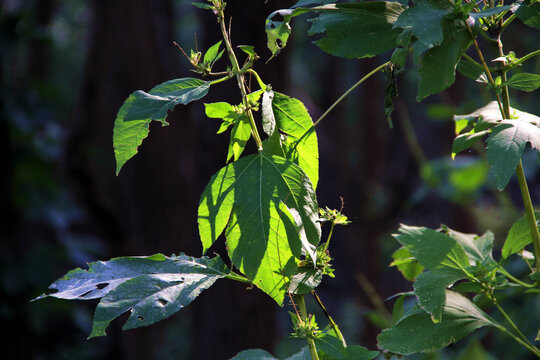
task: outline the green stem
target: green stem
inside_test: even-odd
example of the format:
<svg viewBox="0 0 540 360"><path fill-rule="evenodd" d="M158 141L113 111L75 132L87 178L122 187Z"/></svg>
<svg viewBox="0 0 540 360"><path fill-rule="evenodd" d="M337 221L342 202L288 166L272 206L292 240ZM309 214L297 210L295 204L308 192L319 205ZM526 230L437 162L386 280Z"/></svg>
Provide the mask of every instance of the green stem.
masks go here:
<svg viewBox="0 0 540 360"><path fill-rule="evenodd" d="M228 80L235 76L232 74L231 74L224 77L214 80L210 82L210 85L214 85Z"/></svg>
<svg viewBox="0 0 540 360"><path fill-rule="evenodd" d="M513 276L505 269L501 267L499 267L498 271L510 280L514 282L515 283L527 288L533 288L536 286L533 284L529 284L522 281L518 279Z"/></svg>
<svg viewBox="0 0 540 360"><path fill-rule="evenodd" d="M230 273L225 276L226 279L234 280L240 282L252 284L252 281L251 281L243 276L240 275L235 273Z"/></svg>
<svg viewBox="0 0 540 360"><path fill-rule="evenodd" d="M540 234L538 230L537 222L529 191L524 172L521 160L520 160L517 167L516 172L518 179L519 186L521 191L523 201L533 240L534 251L535 259L535 264L537 271L540 271Z"/></svg>
<svg viewBox="0 0 540 360"><path fill-rule="evenodd" d="M335 322L331 316L330 316L321 300L315 291L316 290L312 290L311 293L312 295L327 318L331 325L338 338L341 340L344 347L348 347L347 346L346 342L340 330L338 325Z"/></svg>
<svg viewBox="0 0 540 360"><path fill-rule="evenodd" d="M535 260L535 265L537 270L540 269L540 236L533 206L522 164L521 158L516 169L518 181L522 196L523 202L525 209L533 240ZM504 119L510 119L510 103L508 86L503 86L502 91L502 102L503 108L501 112ZM499 56L504 56L503 47L502 42L498 38L498 48ZM503 83L506 83L507 79L505 71L501 75Z"/></svg>
<svg viewBox="0 0 540 360"><path fill-rule="evenodd" d="M328 249L331 237L332 236L335 225L335 224L336 223L332 222L331 228L325 244L323 249L324 249L325 252Z"/></svg>
<svg viewBox="0 0 540 360"><path fill-rule="evenodd" d="M512 66L508 68L507 71L521 64L531 58L535 56L536 56L540 55L540 50L536 50L536 51L530 53L519 59L511 65Z"/></svg>
<svg viewBox="0 0 540 360"><path fill-rule="evenodd" d="M508 331L505 327L501 325L500 329L508 334L525 347L532 352L538 357L540 357L540 349L533 346L519 329L509 316L504 310L498 303L495 297L491 296L490 299L513 329L518 336Z"/></svg>
<svg viewBox="0 0 540 360"><path fill-rule="evenodd" d="M296 297L298 306L302 319L305 323L309 321L306 307L305 302L304 295L297 295ZM319 360L319 358L314 340L312 338L308 337L306 339L307 342L309 347L312 360Z"/></svg>
<svg viewBox="0 0 540 360"><path fill-rule="evenodd" d="M389 64L390 64L390 61L388 61L373 70L361 79L355 84L350 88L338 99L322 114L314 124L314 127L316 127L334 108L346 97L355 89L365 81L379 71L383 69Z"/></svg>
<svg viewBox="0 0 540 360"><path fill-rule="evenodd" d="M261 90L265 91L267 87L266 83L265 85L264 83L256 71L252 69L248 69L247 72L248 72L253 75L254 75L258 83Z"/></svg>
<svg viewBox="0 0 540 360"><path fill-rule="evenodd" d="M252 112L248 101L244 78L244 73L241 69L233 49L227 29L226 30L224 11L225 3L220 3L217 16L220 27L229 59L233 68L233 72L237 78L238 85L240 89L244 106L250 122L252 135L256 143L258 150L262 152L262 142L258 132Z"/></svg>
<svg viewBox="0 0 540 360"><path fill-rule="evenodd" d="M498 30L502 33L503 30L515 19L516 19L516 15L514 14L512 14L509 18L505 20L501 26L500 30Z"/></svg>

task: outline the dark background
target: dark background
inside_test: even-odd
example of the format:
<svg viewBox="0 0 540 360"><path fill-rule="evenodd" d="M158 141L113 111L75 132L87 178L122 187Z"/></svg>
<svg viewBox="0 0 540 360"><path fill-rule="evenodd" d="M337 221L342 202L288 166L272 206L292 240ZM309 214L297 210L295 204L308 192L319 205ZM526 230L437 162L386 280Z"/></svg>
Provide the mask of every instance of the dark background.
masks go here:
<svg viewBox="0 0 540 360"><path fill-rule="evenodd" d="M191 76L187 61L171 42L178 41L186 50L195 47L194 32L201 52L221 39L212 13L190 6L190 1L142 0L84 1L46 0L39 1L1 0L0 73L1 94L0 107L0 203L2 214L0 222L0 318L6 335L2 335L3 359L226 359L247 348L263 348L281 357L294 352L303 344L287 338L290 331L288 315L260 291L221 280L180 313L151 327L121 332L123 318L114 322L107 337L87 340L95 302L71 302L54 299L28 302L45 291L50 283L74 267L84 267L87 262L124 255L179 254L201 255L195 216L199 197L211 175L224 165L228 135L214 135L220 124L204 115L203 102L241 102L235 81L213 86L205 100L176 108L169 118L170 127L152 124L150 136L116 178L112 144L113 123L119 107L131 92L152 87L169 79ZM489 101L489 94L474 83L459 77L454 87L419 104L415 103L415 72L399 78L400 92L392 130L384 119L383 105L384 77L378 74L358 89L317 127L320 150L319 205L339 209L344 197L344 212L353 222L346 228L337 228L331 244L337 279L326 278L318 292L343 329L350 343L360 343L375 350L375 337L387 320L393 301L381 302L394 293L412 289L395 269L389 267L391 253L399 246L390 236L401 223L436 227L443 223L460 231L480 233L491 227L499 244L505 238L508 227L523 212L514 179L506 193L498 193L481 163L482 151L459 156L453 163L449 158L453 136L452 113L467 113ZM295 1L230 0L226 11L232 18L233 44L253 44L261 57L255 67L264 81L276 90L301 99L315 119L358 79L389 57L388 53L374 59L356 61L334 58L320 51L308 38L306 17L296 19L289 46L275 59L265 64L270 55L265 45L264 20L274 10L291 6ZM508 301L512 313L532 335L540 317L538 299L530 296ZM500 359L527 358L512 343L479 331L481 343ZM537 46L538 32L515 25L518 36L504 38L506 46L522 56ZM513 106L538 114L540 106L538 95L515 96ZM534 155L527 154L525 163L534 203L539 201ZM459 170L473 163L479 184L455 180ZM464 340L442 357L454 358L470 340ZM528 71L540 72L538 57L530 63ZM223 245L214 245L212 251L223 252Z"/></svg>

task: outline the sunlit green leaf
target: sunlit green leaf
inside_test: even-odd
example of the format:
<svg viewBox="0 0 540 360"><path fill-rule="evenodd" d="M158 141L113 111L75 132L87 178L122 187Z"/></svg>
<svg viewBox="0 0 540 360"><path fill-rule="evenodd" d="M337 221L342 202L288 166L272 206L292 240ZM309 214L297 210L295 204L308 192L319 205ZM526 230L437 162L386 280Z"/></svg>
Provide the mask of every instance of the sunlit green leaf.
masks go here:
<svg viewBox="0 0 540 360"><path fill-rule="evenodd" d="M395 260L389 266L396 266L406 279L410 281L414 281L419 274L424 270L424 267L418 263L418 262L406 247L401 247L392 254L392 258Z"/></svg>
<svg viewBox="0 0 540 360"><path fill-rule="evenodd" d="M211 83L193 78L183 78L168 81L155 87L148 93L139 90L131 94L120 108L114 125L113 142L116 161L116 172L117 176L124 164L137 153L137 149L148 135L149 131L149 125L152 120L161 121L163 126L168 125L166 118L169 112L178 104L187 104L192 101L197 100L205 96L208 92Z"/></svg>
<svg viewBox="0 0 540 360"><path fill-rule="evenodd" d="M279 133L275 131L275 141L278 141L281 133L281 144L284 157L300 166L308 176L312 183L315 190L318 184L319 172L319 156L317 136L311 118L304 105L298 100L276 92L274 92L272 107L274 117ZM281 154L272 152L277 155ZM278 148L272 147L276 150Z"/></svg>
<svg viewBox="0 0 540 360"><path fill-rule="evenodd" d="M210 47L204 55L203 60L204 63L208 64L212 64L218 60L222 56L223 52L219 52L219 49L221 45L222 41L220 41Z"/></svg>
<svg viewBox="0 0 540 360"><path fill-rule="evenodd" d="M305 173L295 164L283 158L260 153L242 158L221 169L210 181L202 195L199 207L199 231L205 252L229 224L226 231L228 252L233 264L258 286L281 304L287 288L286 284L294 273L303 247L308 256L315 257L313 246L320 241L320 226L318 222L318 208L313 188Z"/></svg>
<svg viewBox="0 0 540 360"><path fill-rule="evenodd" d="M383 331L378 337L378 346L386 350L398 354L407 355L418 352L430 352L435 351L457 341L477 329L486 326L498 326L493 321L470 301L458 293L446 290L446 300L441 323L432 323L430 316L417 306L413 309L394 326Z"/></svg>

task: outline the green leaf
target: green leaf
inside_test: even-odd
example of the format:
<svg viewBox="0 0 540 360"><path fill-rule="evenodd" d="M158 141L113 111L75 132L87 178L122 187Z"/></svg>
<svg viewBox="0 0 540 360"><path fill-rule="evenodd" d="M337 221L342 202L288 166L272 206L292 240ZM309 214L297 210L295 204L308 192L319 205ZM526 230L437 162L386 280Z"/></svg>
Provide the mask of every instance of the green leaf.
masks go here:
<svg viewBox="0 0 540 360"><path fill-rule="evenodd" d="M123 165L137 153L137 148L148 135L149 131L149 125L152 120L161 121L163 126L168 125L165 119L170 111L178 104L187 104L192 101L197 100L205 96L208 92L211 83L193 78L183 78L168 81L155 87L148 93L139 90L131 94L120 108L115 121L113 135L113 142L116 161L116 174L118 175Z"/></svg>
<svg viewBox="0 0 540 360"><path fill-rule="evenodd" d="M269 353L261 349L249 349L251 350L246 350L239 353L230 360L279 360L273 356Z"/></svg>
<svg viewBox="0 0 540 360"><path fill-rule="evenodd" d="M321 360L370 360L375 358L379 355L379 351L371 351L359 345L355 345L344 347L342 341L335 335L333 331L329 331L322 334L315 339L315 343Z"/></svg>
<svg viewBox="0 0 540 360"><path fill-rule="evenodd" d="M502 251L502 258L505 259L509 257L509 256L522 250L533 241L529 223L526 215L514 223L509 231L503 246ZM535 216L538 220L540 217L540 212L535 212Z"/></svg>
<svg viewBox="0 0 540 360"><path fill-rule="evenodd" d="M395 42L401 30L391 27L404 8L397 2L372 1L366 2L331 4L315 8L323 13L314 19L308 34L312 35L324 33L324 37L315 42L322 50L336 56L351 58L358 58L371 57L387 51L395 47Z"/></svg>
<svg viewBox="0 0 540 360"><path fill-rule="evenodd" d="M477 132L473 130L470 132L465 134L461 134L456 137L452 145L452 157L454 158L457 153L461 152L470 148L475 143L480 140L491 131L489 129Z"/></svg>
<svg viewBox="0 0 540 360"><path fill-rule="evenodd" d="M226 102L215 103L205 104L205 109L206 115L210 118L221 118L223 121L217 133L221 133L227 130L232 124L233 126L230 136L229 148L228 149L227 161L234 157L235 161L239 159L251 135L251 127L249 119L244 113L239 112L238 107L234 107Z"/></svg>
<svg viewBox="0 0 540 360"><path fill-rule="evenodd" d="M275 91L272 103L272 108L277 128L282 135L283 133L281 144L284 157L300 166L310 179L314 189L317 187L319 175L319 156L317 136L310 116L304 105L298 100L276 92ZM271 151L277 155L281 154ZM277 138L280 134L275 134ZM277 147L273 147L274 151Z"/></svg>
<svg viewBox="0 0 540 360"><path fill-rule="evenodd" d="M479 19L491 16L496 15L502 12L510 9L512 7L507 5L508 6L498 6L477 12L473 12L469 15L475 19Z"/></svg>
<svg viewBox="0 0 540 360"><path fill-rule="evenodd" d="M438 45L428 50L422 58L421 65L419 72L421 78L418 85L418 94L416 100L420 101L430 95L438 93L451 86L455 80L455 72L456 66L463 54L468 48L472 42L471 37L462 22L454 21L446 17L443 22L443 41Z"/></svg>
<svg viewBox="0 0 540 360"><path fill-rule="evenodd" d="M527 143L530 143L532 148L538 151L540 148L540 128L526 121L517 119L515 120L503 120L500 124L493 128L492 133L487 141L487 159L495 176L498 189L501 190L505 188L515 171Z"/></svg>
<svg viewBox="0 0 540 360"><path fill-rule="evenodd" d="M449 228L443 225L444 232L454 239L462 246L470 260L474 263L481 263L486 261L493 260L492 254L494 239L494 234L489 230L481 236L474 234L463 233Z"/></svg>
<svg viewBox="0 0 540 360"><path fill-rule="evenodd" d="M469 344L466 349L462 352L456 360L497 360L492 356L482 347L482 346L478 339L472 338Z"/></svg>
<svg viewBox="0 0 540 360"><path fill-rule="evenodd" d="M49 288L59 291L41 297L49 296L58 298L84 300L102 298L95 311L93 327L90 337L103 336L111 321L129 310L130 315L123 327L124 330L153 324L172 315L189 304L204 290L208 288L217 280L227 275L229 271L219 256L210 259L206 257L196 259L185 255L166 257L160 253L147 257L126 257L114 258L108 261L90 262L88 270L76 269L69 272L62 278L53 283Z"/></svg>
<svg viewBox="0 0 540 360"><path fill-rule="evenodd" d="M418 261L423 266L428 269L433 269L440 266L444 266L455 269L461 270L469 266L469 260L462 246L453 238L445 234L428 228L408 226L401 224L398 235L394 235L398 242L407 248Z"/></svg>
<svg viewBox="0 0 540 360"><path fill-rule="evenodd" d="M254 46L250 45L238 45L237 47L245 53L249 55L249 57L253 59L257 56L254 49Z"/></svg>
<svg viewBox="0 0 540 360"><path fill-rule="evenodd" d="M477 80L483 75L485 71L483 68L476 66L476 64L472 62L465 58L461 58L457 65L457 71L461 73L463 75L470 78L471 79L476 81Z"/></svg>
<svg viewBox="0 0 540 360"><path fill-rule="evenodd" d="M246 115L242 114L237 117L230 135L230 141L228 150L227 161L234 157L235 161L239 159L244 150L247 143L251 135L251 125L249 119Z"/></svg>
<svg viewBox="0 0 540 360"><path fill-rule="evenodd" d="M233 264L258 286L272 297L281 305L287 288L286 284L297 268L296 259L300 258L302 247L311 258L315 256L313 248L320 241L320 226L318 222L318 208L314 191L309 180L301 168L284 158L263 154L255 154L240 159L223 168L213 176L202 195L199 207L199 230L204 252L208 249L229 223L226 232L228 251Z"/></svg>
<svg viewBox="0 0 540 360"><path fill-rule="evenodd" d="M220 45L221 45L222 41L220 41L210 47L204 55L203 60L204 63L208 64L212 64L216 61L218 60L221 55L218 57Z"/></svg>
<svg viewBox="0 0 540 360"><path fill-rule="evenodd" d="M406 279L410 281L414 281L419 274L424 270L424 267L418 263L418 262L406 247L401 247L392 254L392 258L395 260L389 266L397 266L398 269Z"/></svg>
<svg viewBox="0 0 540 360"><path fill-rule="evenodd" d="M519 7L515 13L515 14L522 22L531 27L540 29L540 2L536 1L534 2L523 2Z"/></svg>
<svg viewBox="0 0 540 360"><path fill-rule="evenodd" d="M378 345L383 349L397 354L408 355L418 352L430 352L435 351L457 341L477 329L486 326L499 326L490 320L487 315L466 298L458 293L446 290L446 301L441 322L437 323L432 322L429 315L418 307L414 308L393 327L383 330L378 337Z"/></svg>
<svg viewBox="0 0 540 360"><path fill-rule="evenodd" d="M530 92L535 90L540 87L540 75L531 73L520 73L514 75L506 82L501 85L504 86L506 85L512 88L524 91Z"/></svg>
<svg viewBox="0 0 540 360"><path fill-rule="evenodd" d="M404 308L404 302L406 298L406 295L402 295L397 298L397 299L394 304L392 312L392 324L394 325L405 315Z"/></svg>
<svg viewBox="0 0 540 360"><path fill-rule="evenodd" d="M292 277L289 287L289 292L292 294L305 294L316 288L320 283L322 281L323 273L321 269L305 266L298 268L297 272Z"/></svg>
<svg viewBox="0 0 540 360"><path fill-rule="evenodd" d="M193 2L192 1L192 5L199 8L207 10L212 10L215 8L212 5L203 3Z"/></svg>
<svg viewBox="0 0 540 360"><path fill-rule="evenodd" d="M266 21L265 29L267 37L267 47L272 53L271 59L277 55L286 45L291 32L291 28L289 24L291 18L305 12L302 8L297 10L289 9L285 9L276 11L269 15ZM271 19L276 15L283 16L283 21L276 21Z"/></svg>
<svg viewBox="0 0 540 360"><path fill-rule="evenodd" d="M414 291L417 297L420 307L430 314L433 322L440 322L441 320L446 297L445 292L446 288L459 280L466 278L465 272L451 268L445 267L441 267L432 270L426 271L416 277L416 280L414 284Z"/></svg>
<svg viewBox="0 0 540 360"><path fill-rule="evenodd" d="M433 47L441 44L443 40L443 31L442 22L443 18L454 11L451 5L448 1L440 0L418 0L411 6L401 13L394 25L394 28L400 28L412 31L417 39L413 47L416 56L419 56L426 51Z"/></svg>

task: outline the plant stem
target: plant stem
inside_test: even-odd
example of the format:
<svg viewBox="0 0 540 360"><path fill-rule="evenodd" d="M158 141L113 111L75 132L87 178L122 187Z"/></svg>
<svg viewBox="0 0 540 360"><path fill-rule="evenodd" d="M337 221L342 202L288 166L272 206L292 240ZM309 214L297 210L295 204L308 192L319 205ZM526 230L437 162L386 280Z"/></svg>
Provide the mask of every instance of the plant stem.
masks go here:
<svg viewBox="0 0 540 360"><path fill-rule="evenodd" d="M240 275L235 273L230 273L225 276L226 279L234 280L240 282L252 284L252 281L251 281L243 276Z"/></svg>
<svg viewBox="0 0 540 360"><path fill-rule="evenodd" d="M323 249L324 249L325 252L328 249L331 237L332 236L335 225L335 224L336 223L332 222L330 231Z"/></svg>
<svg viewBox="0 0 540 360"><path fill-rule="evenodd" d="M296 295L297 301L297 302L301 317L304 322L308 322L309 321L306 308L305 302L304 295L298 295L297 297ZM315 343L313 339L308 337L306 339L309 347L312 360L319 360L319 359Z"/></svg>
<svg viewBox="0 0 540 360"><path fill-rule="evenodd" d="M537 222L529 191L524 172L521 160L520 160L517 167L516 172L518 179L519 186L521 191L523 201L533 240L534 251L535 259L535 264L537 271L540 271L540 234L538 230Z"/></svg>
<svg viewBox="0 0 540 360"><path fill-rule="evenodd" d="M529 284L522 281L518 279L513 276L505 269L499 266L498 271L510 280L524 287L529 288L533 288L536 286L533 284Z"/></svg>
<svg viewBox="0 0 540 360"><path fill-rule="evenodd" d="M517 167L516 172L521 193L533 241L535 260L535 264L537 271L540 269L540 235L530 194L525 176L521 159L520 159ZM503 108L501 111L503 118L510 119L510 104L508 86L502 86L502 100ZM498 48L499 56L504 56L503 47L499 37L498 42ZM501 75L503 83L506 83L507 79L505 71Z"/></svg>
<svg viewBox="0 0 540 360"><path fill-rule="evenodd" d="M238 85L240 89L245 110L250 122L252 135L257 145L258 151L262 151L262 142L258 132L250 106L248 101L244 78L244 74L241 70L230 40L229 34L226 28L224 12L225 3L220 2L219 6L217 10L218 12L217 16L220 27L228 55L233 68L233 72L237 78Z"/></svg>
<svg viewBox="0 0 540 360"><path fill-rule="evenodd" d="M490 296L489 298L506 320L510 324L512 328L517 334L517 336L508 331L505 327L501 325L500 329L502 330L512 337L533 353L538 357L540 357L540 350L530 343L524 335L519 329L509 316L499 304L494 296Z"/></svg>
<svg viewBox="0 0 540 360"><path fill-rule="evenodd" d="M536 51L530 53L521 58L514 63L512 65L508 70L509 70L521 64L532 57L540 55L540 50L536 50Z"/></svg>
<svg viewBox="0 0 540 360"><path fill-rule="evenodd" d="M390 61L387 62L379 66L366 75L350 88L339 98L322 114L314 124L314 127L316 127L334 108L346 97L355 89L374 74L383 69L389 64L390 64Z"/></svg>
<svg viewBox="0 0 540 360"><path fill-rule="evenodd" d="M315 291L316 290L312 290L311 293L312 295L327 318L331 325L338 338L341 340L344 347L348 347L347 346L346 342L340 330L338 325L335 322L331 316L330 316L321 300Z"/></svg>

